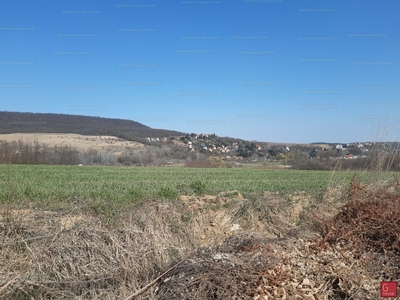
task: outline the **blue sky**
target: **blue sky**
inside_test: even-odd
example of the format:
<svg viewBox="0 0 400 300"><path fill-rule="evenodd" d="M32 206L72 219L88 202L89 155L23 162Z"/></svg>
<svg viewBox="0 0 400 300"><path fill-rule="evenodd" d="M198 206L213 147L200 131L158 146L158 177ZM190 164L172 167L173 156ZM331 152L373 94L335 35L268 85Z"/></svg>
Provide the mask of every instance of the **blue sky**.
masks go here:
<svg viewBox="0 0 400 300"><path fill-rule="evenodd" d="M0 0L0 110L30 112L75 114L135 120L151 127L198 133L214 133L218 135L269 142L304 143L321 142L400 141L399 57L400 53L400 1L358 1L232 0L166 1L156 0L86 1Z"/></svg>

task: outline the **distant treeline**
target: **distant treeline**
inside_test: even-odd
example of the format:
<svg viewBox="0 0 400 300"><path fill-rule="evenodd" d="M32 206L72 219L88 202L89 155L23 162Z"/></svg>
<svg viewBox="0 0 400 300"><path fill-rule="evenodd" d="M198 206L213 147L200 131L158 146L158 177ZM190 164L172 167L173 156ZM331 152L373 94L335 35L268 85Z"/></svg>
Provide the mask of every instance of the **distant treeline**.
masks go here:
<svg viewBox="0 0 400 300"><path fill-rule="evenodd" d="M16 141L12 142L0 142L0 163L23 164L43 164L66 165L70 165L79 164L79 154L76 150L69 146L51 148L40 144L37 142L29 142Z"/></svg>
<svg viewBox="0 0 400 300"><path fill-rule="evenodd" d="M21 141L5 142L0 141L0 164L37 164L60 165L76 165L80 164L87 165L120 165L129 166L133 165L142 166L160 166L165 164L172 159L182 161L201 160L206 158L205 154L197 153L191 153L186 149L181 147L171 146L158 147L150 146L143 149L126 149L117 155L110 150L100 151L94 149L90 149L86 151L79 151L75 148L70 146L56 147L50 147L37 141L31 142L25 142Z"/></svg>
<svg viewBox="0 0 400 300"><path fill-rule="evenodd" d="M183 134L181 132L151 128L142 124L131 120L115 119L96 117L74 115L58 114L27 113L13 112L3 112L0 112L0 134L19 133L72 133L86 135L109 135L114 136L128 140L142 142L147 137L163 137L178 136Z"/></svg>
<svg viewBox="0 0 400 300"><path fill-rule="evenodd" d="M366 157L361 157L353 159L345 159L343 158L330 160L326 159L295 158L291 163L292 169L303 170L326 170L349 171L400 171L400 152L393 148L393 150L384 152L380 150L373 151Z"/></svg>

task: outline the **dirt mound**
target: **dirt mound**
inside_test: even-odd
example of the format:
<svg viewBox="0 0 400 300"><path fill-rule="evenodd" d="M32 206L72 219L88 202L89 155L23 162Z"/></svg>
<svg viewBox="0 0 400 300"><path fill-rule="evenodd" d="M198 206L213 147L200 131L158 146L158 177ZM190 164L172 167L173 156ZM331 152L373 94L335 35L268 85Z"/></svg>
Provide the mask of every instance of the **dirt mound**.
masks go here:
<svg viewBox="0 0 400 300"><path fill-rule="evenodd" d="M206 208L217 209L223 207L228 207L236 203L244 200L244 198L239 191L227 191L219 193L218 195L180 195L180 201L184 202L188 207L195 210L200 208Z"/></svg>
<svg viewBox="0 0 400 300"><path fill-rule="evenodd" d="M355 179L347 191L348 203L332 218L324 218L320 215L313 218L319 225L320 233L298 228L283 227L280 232L281 238L268 236L267 232L271 232L271 226L261 233L245 231L230 237L218 246L197 249L189 258L158 281L156 291L156 299L324 299L328 300L343 299L379 299L380 281L395 281L400 279L399 235L400 231L400 183L385 185L362 186ZM265 210L270 212L264 223L287 225L298 212L299 207L308 206L308 198L295 195L289 199L294 206L286 211L281 206L283 202L277 196L268 193L263 196L269 199L269 205L264 206ZM324 197L324 201L333 201Z"/></svg>
<svg viewBox="0 0 400 300"><path fill-rule="evenodd" d="M267 239L246 233L233 236L225 240L223 244L213 247L199 248L177 267L167 274L167 276L157 285L155 299L242 299L245 297L252 297L257 294L257 290L260 279L265 270L273 267L277 260L275 255L270 247Z"/></svg>
<svg viewBox="0 0 400 300"><path fill-rule="evenodd" d="M223 244L213 247L205 247L198 249L178 266L169 272L156 283L154 299L253 299L324 299L328 300L339 299L355 299L359 300L374 299L378 297L379 282L373 279L363 265L349 254L344 254L338 249L333 248L323 252L319 252L311 248L316 235L309 232L296 239L290 238L268 238L259 233L244 232L227 239Z"/></svg>

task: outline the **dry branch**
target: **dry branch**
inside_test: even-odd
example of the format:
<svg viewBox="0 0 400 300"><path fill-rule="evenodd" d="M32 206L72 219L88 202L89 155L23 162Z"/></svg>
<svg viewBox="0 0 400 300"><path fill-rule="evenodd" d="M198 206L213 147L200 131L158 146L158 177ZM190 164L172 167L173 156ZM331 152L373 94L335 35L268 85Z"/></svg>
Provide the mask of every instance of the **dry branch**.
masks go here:
<svg viewBox="0 0 400 300"><path fill-rule="evenodd" d="M128 297L124 300L129 300L141 294L145 291L150 287L153 285L160 279L168 273L174 269L186 260L182 260L176 264L165 272L159 276L151 282L141 289Z"/></svg>

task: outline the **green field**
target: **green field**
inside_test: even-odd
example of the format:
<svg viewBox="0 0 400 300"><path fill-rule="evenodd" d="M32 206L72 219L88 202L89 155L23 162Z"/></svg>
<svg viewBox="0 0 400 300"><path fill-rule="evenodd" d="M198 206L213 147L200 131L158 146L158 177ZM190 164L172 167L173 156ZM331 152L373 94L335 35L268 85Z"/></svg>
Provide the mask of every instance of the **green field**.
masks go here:
<svg viewBox="0 0 400 300"><path fill-rule="evenodd" d="M38 203L64 202L70 200L96 200L100 199L118 202L130 201L139 198L161 198L166 194L170 193L172 197L177 194L185 194L190 195L196 192L216 195L218 192L236 190L245 195L252 194L260 194L265 191L278 192L285 194L303 191L312 194L325 189L330 181L338 182L342 180L350 182L355 173L351 172L311 171L287 170L255 170L234 168L230 169L226 168L207 169L174 167L155 168L125 167L96 167L29 165L0 165L0 201L7 199L19 202L24 202L32 200ZM360 175L361 182L368 182L376 178L376 174L365 173ZM383 173L388 178L393 176L389 173Z"/></svg>

